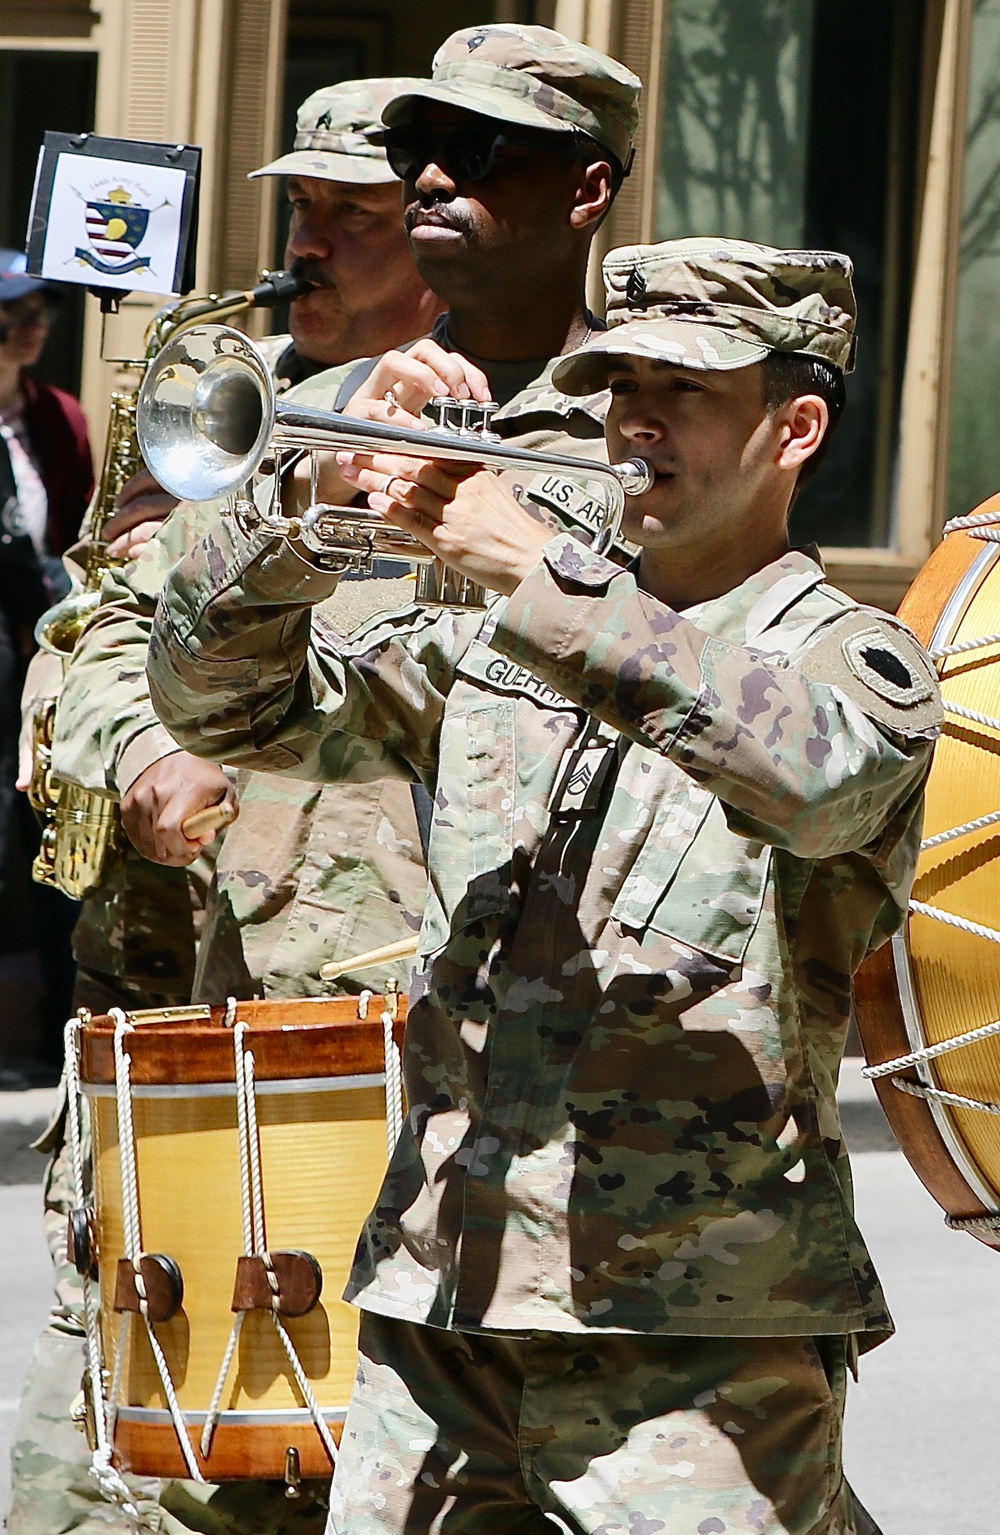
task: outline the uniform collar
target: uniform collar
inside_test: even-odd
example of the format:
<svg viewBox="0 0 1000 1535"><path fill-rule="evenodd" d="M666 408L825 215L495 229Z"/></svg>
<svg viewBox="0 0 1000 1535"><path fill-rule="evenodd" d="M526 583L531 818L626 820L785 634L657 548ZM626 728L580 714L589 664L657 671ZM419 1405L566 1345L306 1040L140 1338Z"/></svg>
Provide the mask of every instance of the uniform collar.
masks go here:
<svg viewBox="0 0 1000 1535"><path fill-rule="evenodd" d="M758 644L769 629L777 625L804 595L823 583L825 576L818 547L812 545L805 548L792 549L751 576L737 587L719 597L683 610L683 616L698 627L735 644Z"/></svg>

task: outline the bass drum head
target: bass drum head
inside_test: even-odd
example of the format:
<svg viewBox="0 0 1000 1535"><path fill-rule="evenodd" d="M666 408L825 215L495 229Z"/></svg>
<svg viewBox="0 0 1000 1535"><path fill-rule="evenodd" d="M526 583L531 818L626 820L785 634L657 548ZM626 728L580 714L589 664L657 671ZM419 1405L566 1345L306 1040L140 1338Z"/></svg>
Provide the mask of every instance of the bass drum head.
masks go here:
<svg viewBox="0 0 1000 1535"><path fill-rule="evenodd" d="M908 920L892 941L869 958L855 977L854 1009L868 1064L878 1066L1000 1021L1000 642L1000 512L1000 494L976 509L982 524L949 532L914 581L898 612L937 661L946 715L928 781L923 836ZM905 1155L952 1225L1000 1247L1000 1107L1000 1051L999 1032L874 1079L880 1102Z"/></svg>

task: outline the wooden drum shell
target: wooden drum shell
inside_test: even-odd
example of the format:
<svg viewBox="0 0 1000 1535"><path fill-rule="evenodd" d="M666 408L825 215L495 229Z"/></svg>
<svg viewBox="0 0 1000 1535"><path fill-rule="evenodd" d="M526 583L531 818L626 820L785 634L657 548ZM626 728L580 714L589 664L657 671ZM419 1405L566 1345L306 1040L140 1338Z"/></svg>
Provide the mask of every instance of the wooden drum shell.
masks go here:
<svg viewBox="0 0 1000 1535"><path fill-rule="evenodd" d="M879 1065L1000 1019L1000 946L912 911L902 931L867 961L855 977L855 1011L866 1056L870 1065ZM960 1220L997 1213L1000 1208L1000 1118L975 1110L938 1104L902 1092L886 1077L874 1080L880 1101L904 1154L947 1216ZM899 613L928 649L1000 633L1000 546L958 529L946 537L913 582ZM925 800L924 839L1000 809L1000 731L946 712L944 730L935 752ZM913 899L1000 931L1000 823L920 853ZM1000 1038L994 1036L901 1072L902 1079L988 1102L1000 1102ZM1000 716L1000 643L943 659L940 666L943 698L992 717ZM992 1245L1000 1245L1000 1238L978 1228L972 1233ZM1000 495L977 510L1000 513Z"/></svg>
<svg viewBox="0 0 1000 1535"><path fill-rule="evenodd" d="M213 1009L211 1020L142 1022L127 1035L143 1251L173 1257L183 1275L184 1299L178 1314L155 1327L205 1479L282 1478L289 1447L297 1449L302 1477L328 1477L332 1468L267 1312L246 1312L207 1461L196 1448L233 1324L232 1298L237 1259L244 1251L232 1028L223 1024L223 1009ZM365 1020L357 1018L357 999L239 1003L235 1020L248 1023L244 1048L253 1052L267 1246L270 1251L305 1250L319 1262L324 1277L320 1300L305 1316L281 1318L336 1440L356 1373L358 1312L341 1300L361 1226L375 1202L386 1162L382 997L374 997ZM111 1018L96 1018L81 1029L81 1087L90 1102L104 1358L110 1371L120 1322L113 1305L117 1261L125 1253ZM131 1316L114 1437L115 1463L136 1475L187 1476L143 1321Z"/></svg>

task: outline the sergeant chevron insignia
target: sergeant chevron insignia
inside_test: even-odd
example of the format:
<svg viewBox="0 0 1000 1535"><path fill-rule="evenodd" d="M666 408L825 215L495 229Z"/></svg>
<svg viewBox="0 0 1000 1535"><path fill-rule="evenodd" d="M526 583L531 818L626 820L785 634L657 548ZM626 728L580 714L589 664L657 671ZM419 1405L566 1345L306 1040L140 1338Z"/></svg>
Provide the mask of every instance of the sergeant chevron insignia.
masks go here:
<svg viewBox="0 0 1000 1535"><path fill-rule="evenodd" d="M637 264L632 267L625 289L627 303L629 308L638 308L643 307L647 292L647 283Z"/></svg>

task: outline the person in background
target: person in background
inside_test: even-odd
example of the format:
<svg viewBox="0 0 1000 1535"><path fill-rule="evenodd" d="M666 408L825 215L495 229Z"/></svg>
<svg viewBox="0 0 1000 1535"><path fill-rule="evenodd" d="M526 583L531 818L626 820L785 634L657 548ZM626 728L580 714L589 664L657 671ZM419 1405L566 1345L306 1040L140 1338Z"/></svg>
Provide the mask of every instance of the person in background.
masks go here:
<svg viewBox="0 0 1000 1535"><path fill-rule="evenodd" d="M93 488L93 467L86 421L80 404L70 393L35 379L30 371L39 361L46 342L55 306L62 300L57 287L26 274L24 253L0 248L0 496L13 485L15 500L12 507L8 499L3 512L3 532L29 536L54 595L67 589L59 558L75 540Z"/></svg>
<svg viewBox="0 0 1000 1535"><path fill-rule="evenodd" d="M86 421L78 401L70 393L35 379L31 371L41 359L61 290L27 273L24 253L0 248L0 609L4 629L0 662L0 906L4 954L38 953L42 985L37 1052L54 1064L60 1049L60 1029L69 1007L74 976L70 937L77 907L59 893L31 885L30 860L37 848L38 830L27 804L15 797L17 722L17 699L34 646L33 627L43 611L70 588L60 556L73 543L93 489L93 468Z"/></svg>

